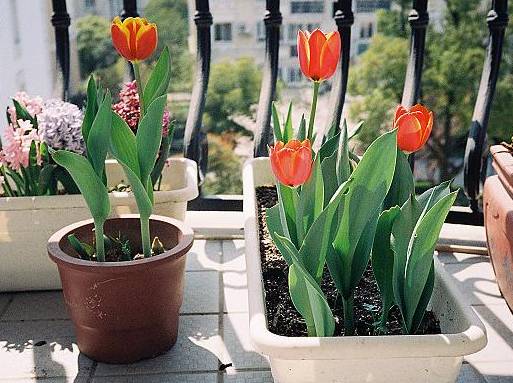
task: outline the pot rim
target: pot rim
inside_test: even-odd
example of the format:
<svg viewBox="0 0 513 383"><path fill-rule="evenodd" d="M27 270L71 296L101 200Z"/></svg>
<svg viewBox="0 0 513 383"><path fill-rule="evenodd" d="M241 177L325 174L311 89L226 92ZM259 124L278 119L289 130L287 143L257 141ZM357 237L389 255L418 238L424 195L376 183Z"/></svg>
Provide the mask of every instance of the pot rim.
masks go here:
<svg viewBox="0 0 513 383"><path fill-rule="evenodd" d="M58 207L71 208L87 208L84 200L82 194L67 194L63 195L26 196L14 197L0 197L0 203L3 205L1 210L14 211L33 209L45 209ZM171 169L176 168L176 164L182 164L183 170L185 174L185 187L169 190L160 190L154 192L155 203L175 203L186 202L192 200L198 196L197 175L197 166L195 162L186 158L170 158L167 160L172 162ZM134 199L133 193L117 191L109 192L109 198L112 206L119 206L133 203ZM107 159L106 164L115 163L118 161L111 159Z"/></svg>
<svg viewBox="0 0 513 383"><path fill-rule="evenodd" d="M255 168L261 171L270 170L269 158L254 158L246 161L243 168L243 181L246 261L248 274L249 319L250 335L253 344L258 351L273 358L289 360L303 359L312 360L343 359L400 358L464 356L481 350L487 343L486 329L481 321L469 306L458 304L462 316L468 325L463 332L426 335L348 336L316 337L291 337L274 334L268 330L267 325L260 257L258 222L256 214L256 198L255 187L260 186L255 180L256 175ZM462 302L463 297L449 277L443 270L441 263L435 258L436 275L449 293L457 303Z"/></svg>
<svg viewBox="0 0 513 383"><path fill-rule="evenodd" d="M61 248L59 244L62 239L68 234L80 227L94 223L93 219L83 220L64 227L52 235L48 241L47 248L50 258L57 264L61 263L76 269L88 270L95 268L109 269L110 272L125 272L136 271L135 268L146 267L155 267L163 263L176 260L185 255L192 247L194 236L193 230L183 222L173 218L156 215L150 215L150 221L159 221L170 225L176 227L181 234L177 245L174 247L157 256L137 260L114 262L99 262L83 260L66 254ZM111 219L135 219L139 220L139 214L120 214L109 218L106 223Z"/></svg>

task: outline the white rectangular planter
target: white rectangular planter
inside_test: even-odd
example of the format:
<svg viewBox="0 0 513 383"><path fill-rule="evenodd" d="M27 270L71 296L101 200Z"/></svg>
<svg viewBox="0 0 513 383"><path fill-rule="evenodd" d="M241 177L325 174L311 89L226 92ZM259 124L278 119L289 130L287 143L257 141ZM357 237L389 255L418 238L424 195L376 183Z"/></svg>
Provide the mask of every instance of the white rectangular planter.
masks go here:
<svg viewBox="0 0 513 383"><path fill-rule="evenodd" d="M486 344L487 340L484 326L471 309L467 306L462 305L462 299L456 287L452 285L441 264L436 260L436 276L435 290L430 305L440 321L443 334L435 335L324 337L287 337L274 334L267 329L261 267L256 209L255 186L273 185L274 181L268 158L257 158L246 162L243 172L244 192L245 241L248 283L250 326L250 336L256 350L269 357L271 368L275 383L361 383L365 382L400 383L452 383L456 381L464 356L481 350Z"/></svg>
<svg viewBox="0 0 513 383"><path fill-rule="evenodd" d="M74 222L90 218L90 213L81 195L61 195L59 196L49 196L0 198L0 291L15 291L57 289L61 288L59 275L54 263L48 257L46 247L48 238L58 230ZM161 190L154 193L154 214L184 220L188 201L194 199L198 194L196 162L187 159L169 159L169 166L164 167ZM110 196L112 215L128 213L137 213L137 207L133 194L125 192L113 192ZM121 166L114 160L107 160L106 167L110 186L117 185L126 179Z"/></svg>

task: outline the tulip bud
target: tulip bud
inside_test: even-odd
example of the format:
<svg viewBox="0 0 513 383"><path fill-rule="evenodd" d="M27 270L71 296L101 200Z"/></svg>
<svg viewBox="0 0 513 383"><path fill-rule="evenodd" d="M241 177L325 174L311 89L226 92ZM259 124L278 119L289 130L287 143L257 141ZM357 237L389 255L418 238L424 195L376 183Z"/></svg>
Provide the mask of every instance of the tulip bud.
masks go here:
<svg viewBox="0 0 513 383"><path fill-rule="evenodd" d="M408 110L400 104L395 111L394 128L398 129L398 145L399 149L408 154L420 150L427 141L431 133L433 124L433 113L424 106L420 104L416 104Z"/></svg>
<svg viewBox="0 0 513 383"><path fill-rule="evenodd" d="M145 60L153 53L157 45L157 26L153 23L149 23L145 18L135 17L137 18L129 17L123 21L117 16L113 21L111 27L111 32L113 44L119 53L126 59L133 62Z"/></svg>
<svg viewBox="0 0 513 383"><path fill-rule="evenodd" d="M297 40L298 55L301 69L304 75L314 81L319 82L330 78L334 73L338 63L340 55L341 41L339 31L324 34L321 30L317 29L310 33L299 30Z"/></svg>
<svg viewBox="0 0 513 383"><path fill-rule="evenodd" d="M309 178L312 171L312 153L310 141L307 139L302 142L298 140L291 140L285 144L281 141L276 142L274 146L270 148L270 158L272 170L276 177L282 184L293 187L304 184Z"/></svg>

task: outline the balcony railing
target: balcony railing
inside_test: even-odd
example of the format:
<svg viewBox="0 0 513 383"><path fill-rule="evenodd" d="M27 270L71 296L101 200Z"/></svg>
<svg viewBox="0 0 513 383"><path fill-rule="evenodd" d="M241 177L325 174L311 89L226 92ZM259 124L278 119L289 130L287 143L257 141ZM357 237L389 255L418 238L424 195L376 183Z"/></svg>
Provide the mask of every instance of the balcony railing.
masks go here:
<svg viewBox="0 0 513 383"><path fill-rule="evenodd" d="M494 0L486 19L489 31L489 39L477 98L467 141L464 162L464 189L469 201L469 208L455 207L448 216L448 222L479 225L483 225L483 216L478 204L478 200L482 184L484 180L487 160L486 134L489 117L500 65L505 29L508 22L507 0ZM196 77L186 124L184 142L184 155L198 163L200 185L207 170L208 145L202 121L209 78L211 50L211 27L213 20L208 0L196 0L194 21L196 26L197 43L196 60ZM271 103L275 97L278 74L278 60L280 33L282 19L279 0L266 0L266 11L264 17L266 47L261 90L257 113L253 156L267 156L267 144L272 143L271 117ZM403 90L402 105L411 106L419 101L420 95L426 33L429 17L427 10L427 0L413 0L413 6L408 18L411 28L410 52ZM345 100L350 60L351 28L354 22L353 5L351 0L340 0L333 3L335 22L342 37L341 60L331 92L330 115L326 128L334 123L339 125ZM63 99L68 97L70 70L69 57L70 57L68 28L70 24L70 19L66 9L66 0L52 0L54 14L51 21L55 29L57 58L58 67L63 76ZM203 195L191 203L190 209L200 210L242 210L242 199L205 196ZM124 0L121 17L137 16L137 0ZM379 3L362 1L356 3Z"/></svg>

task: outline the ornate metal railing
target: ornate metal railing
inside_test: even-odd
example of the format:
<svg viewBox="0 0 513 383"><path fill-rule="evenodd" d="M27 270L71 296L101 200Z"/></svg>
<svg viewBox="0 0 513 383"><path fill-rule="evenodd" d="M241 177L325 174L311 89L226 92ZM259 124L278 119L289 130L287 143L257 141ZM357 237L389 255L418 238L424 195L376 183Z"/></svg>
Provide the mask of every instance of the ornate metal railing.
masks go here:
<svg viewBox="0 0 513 383"><path fill-rule="evenodd" d="M486 139L486 131L500 64L505 28L508 22L507 0L494 0L486 19L490 35L482 76L466 147L464 166L464 187L470 203L469 208L454 208L448 218L449 222L472 224L482 224L483 218L477 202L484 178L487 160ZM198 162L200 184L207 170L208 146L202 122L209 76L211 51L211 26L214 18L210 12L208 0L195 0L195 21L197 42L196 61L197 71L184 135L184 155ZM254 146L254 156L267 156L266 146L272 141L270 116L272 99L274 99L278 74L279 35L282 22L279 0L266 0L266 11L264 17L266 35L265 54L262 83L258 107ZM427 10L427 0L413 0L413 6L408 18L411 28L410 51L402 98L403 105L410 106L419 101L420 95L426 33L429 17ZM341 60L330 95L330 117L326 128L335 123L339 125L344 105L350 60L351 28L354 21L352 0L338 0L333 3L334 19L342 37ZM66 8L66 0L52 0L54 13L52 17L52 23L55 29L58 66L63 77L63 97L68 98L70 72L69 63L69 39L68 28L70 21ZM201 196L189 206L194 209L215 210L242 210L242 201L240 197L224 198L212 196ZM122 17L137 16L137 0L124 0Z"/></svg>

